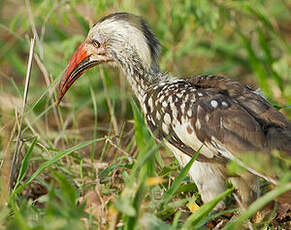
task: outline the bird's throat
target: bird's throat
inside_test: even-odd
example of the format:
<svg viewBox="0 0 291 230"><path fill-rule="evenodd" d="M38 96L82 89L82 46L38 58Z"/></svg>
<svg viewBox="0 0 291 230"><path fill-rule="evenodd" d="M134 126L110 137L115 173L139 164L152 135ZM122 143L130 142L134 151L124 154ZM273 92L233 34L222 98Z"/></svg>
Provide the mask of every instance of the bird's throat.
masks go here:
<svg viewBox="0 0 291 230"><path fill-rule="evenodd" d="M142 103L145 94L148 88L149 88L154 84L158 82L160 80L156 77L161 74L157 71L153 71L151 68L147 69L143 67L143 65L138 62L132 62L135 64L127 65L123 65L122 68L123 72L126 76L128 81L131 86L131 87L139 101Z"/></svg>
<svg viewBox="0 0 291 230"><path fill-rule="evenodd" d="M127 55L115 55L120 67L127 79L140 103L143 103L144 96L149 88L158 83L167 79L168 75L160 72L159 68L157 63L152 60L152 64L149 66L146 61L141 60L137 53L132 50L134 49L130 49L125 52Z"/></svg>
<svg viewBox="0 0 291 230"><path fill-rule="evenodd" d="M154 83L151 81L150 74L150 73L144 71L138 70L134 70L132 71L126 72L127 79L131 87L139 101L141 104L147 89Z"/></svg>

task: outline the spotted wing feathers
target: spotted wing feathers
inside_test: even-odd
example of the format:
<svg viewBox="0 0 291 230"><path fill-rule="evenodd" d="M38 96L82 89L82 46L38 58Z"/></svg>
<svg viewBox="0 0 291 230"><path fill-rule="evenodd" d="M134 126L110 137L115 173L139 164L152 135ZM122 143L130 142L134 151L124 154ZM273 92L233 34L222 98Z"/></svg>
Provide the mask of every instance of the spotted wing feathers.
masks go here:
<svg viewBox="0 0 291 230"><path fill-rule="evenodd" d="M291 144L290 123L262 97L250 88L239 83L222 77L214 76L203 76L182 80L177 80L161 83L153 87L149 90L145 99L145 106L146 118L150 128L159 140L165 140L191 157L201 145L206 145L202 149L199 160L202 161L212 161L223 162L223 159L232 159L237 153L246 152L267 152L273 149L278 149L285 152L290 153L291 149ZM278 141L278 136L281 137Z"/></svg>

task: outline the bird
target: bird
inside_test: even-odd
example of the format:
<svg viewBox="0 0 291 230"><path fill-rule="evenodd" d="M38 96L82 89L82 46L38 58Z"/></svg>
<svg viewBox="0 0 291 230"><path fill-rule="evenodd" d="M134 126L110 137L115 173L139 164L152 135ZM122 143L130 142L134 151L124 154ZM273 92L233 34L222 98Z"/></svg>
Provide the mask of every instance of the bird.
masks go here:
<svg viewBox="0 0 291 230"><path fill-rule="evenodd" d="M204 203L212 200L226 189L226 181L232 183L242 204L246 206L253 202L258 196L259 192L258 175L251 170L242 173L238 175L229 175L227 168L228 161L239 160L240 155L246 153L270 154L272 150L277 150L291 157L291 122L270 104L259 91L232 79L218 75L202 75L185 78L180 78L160 70L158 62L160 54L160 43L148 24L142 17L127 12L116 12L104 17L91 27L85 40L77 49L69 61L64 75L60 81L57 94L57 103L58 105L70 87L84 72L97 65L106 64L121 70L129 83L142 108L147 126L151 133L157 141L162 143L173 153L181 167L185 166L200 148L199 154L189 171L189 175L196 185ZM218 206L223 209L224 204L220 202Z"/></svg>

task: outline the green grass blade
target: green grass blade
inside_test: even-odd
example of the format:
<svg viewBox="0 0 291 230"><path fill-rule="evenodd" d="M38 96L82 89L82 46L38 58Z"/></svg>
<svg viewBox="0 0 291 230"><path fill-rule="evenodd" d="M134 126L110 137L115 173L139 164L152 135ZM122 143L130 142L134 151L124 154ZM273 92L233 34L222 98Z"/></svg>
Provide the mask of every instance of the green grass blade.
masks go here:
<svg viewBox="0 0 291 230"><path fill-rule="evenodd" d="M159 230L174 230L175 228L162 221L162 220L158 218L154 215L148 213L144 214L141 221L144 228L141 229Z"/></svg>
<svg viewBox="0 0 291 230"><path fill-rule="evenodd" d="M196 225L195 227L198 229L202 228L206 223L219 217L225 215L234 215L232 214L238 210L238 208L233 208L235 209L231 209L223 211L218 212L211 215L208 215L200 220Z"/></svg>
<svg viewBox="0 0 291 230"><path fill-rule="evenodd" d="M177 228L179 221L180 218L182 213L181 210L178 210L175 215L172 223L172 226L175 230Z"/></svg>
<svg viewBox="0 0 291 230"><path fill-rule="evenodd" d="M16 183L14 187L14 191L16 189L25 176L29 166L29 164L31 157L32 152L37 140L37 137L35 137L32 142L24 158L20 167L20 169Z"/></svg>
<svg viewBox="0 0 291 230"><path fill-rule="evenodd" d="M63 195L61 198L65 200L68 203L73 206L76 204L76 194L74 186L73 186L65 176L61 174L56 171L52 170L54 171L52 171L54 175L57 180L63 194Z"/></svg>
<svg viewBox="0 0 291 230"><path fill-rule="evenodd" d="M189 197L191 198L180 199L176 201L169 203L165 204L162 211L157 213L157 216L161 216L165 213L166 213L171 210L174 210L181 207L191 200L193 198Z"/></svg>
<svg viewBox="0 0 291 230"><path fill-rule="evenodd" d="M238 218L231 222L226 225L223 229L224 230L228 230L241 229L242 225L258 211L270 202L279 196L288 191L291 191L291 183L285 183L287 184L280 185L274 189L258 199L253 203L250 205L248 209L241 214Z"/></svg>
<svg viewBox="0 0 291 230"><path fill-rule="evenodd" d="M211 201L201 206L198 211L195 212L190 216L182 227L182 230L191 229L197 224L210 213L217 204L225 197L231 193L234 189L235 188L231 188L227 190L219 195Z"/></svg>
<svg viewBox="0 0 291 230"><path fill-rule="evenodd" d="M136 141L139 151L136 164L135 165L135 169L137 170L142 169L139 173L140 177L144 178L140 180L146 179L143 177L153 176L157 174L155 171L155 155L157 151L158 147L155 143L145 124L143 115L133 100L131 102L133 111L134 113L135 129L135 133Z"/></svg>
<svg viewBox="0 0 291 230"><path fill-rule="evenodd" d="M253 48L249 38L244 35L243 33L239 32L239 34L242 40L242 42L248 54L249 59L254 72L259 82L261 89L269 96L271 96L271 92L267 83L267 78L268 74L267 74L264 66L261 61L258 57L254 49Z"/></svg>
<svg viewBox="0 0 291 230"><path fill-rule="evenodd" d="M135 133L137 145L140 151L142 151L146 152L148 148L152 146L153 141L149 132L145 124L143 115L134 101L132 100L131 102L133 111L134 113L135 129ZM150 143L147 142L149 141Z"/></svg>
<svg viewBox="0 0 291 230"><path fill-rule="evenodd" d="M23 184L13 191L14 196L15 195L22 191L25 187L35 179L41 172L55 163L64 157L72 153L73 152L83 148L93 143L104 140L106 138L98 138L100 139L96 139L81 143L68 149L61 151L58 152L52 159L47 161L40 165L38 169L26 180L24 184Z"/></svg>
<svg viewBox="0 0 291 230"><path fill-rule="evenodd" d="M200 151L203 146L201 146L184 168L181 170L180 174L176 177L168 191L165 192L162 198L162 208L164 204L169 202L171 200L175 193L179 188L182 182L188 173L192 165L198 156Z"/></svg>
<svg viewBox="0 0 291 230"><path fill-rule="evenodd" d="M125 223L126 221L127 223L128 217L134 216L136 215L136 211L132 203L131 198L132 200L132 196L133 190L127 187L123 190L123 191L121 195L118 200L114 203L114 207L122 213L126 215L127 216L123 219L126 219Z"/></svg>
<svg viewBox="0 0 291 230"><path fill-rule="evenodd" d="M133 202L133 206L136 212L135 216L133 216L129 217L127 222L126 227L127 230L136 229L136 226L138 222L140 210L142 201L144 197L143 198L145 188L144 185L144 183L141 183L135 195Z"/></svg>
<svg viewBox="0 0 291 230"><path fill-rule="evenodd" d="M94 123L93 138L96 139L97 137L97 133L98 117L97 104L95 94L93 89L90 85L90 91L92 102L94 114ZM90 154L90 158L92 162L94 161L96 145L96 143L93 143L91 149Z"/></svg>

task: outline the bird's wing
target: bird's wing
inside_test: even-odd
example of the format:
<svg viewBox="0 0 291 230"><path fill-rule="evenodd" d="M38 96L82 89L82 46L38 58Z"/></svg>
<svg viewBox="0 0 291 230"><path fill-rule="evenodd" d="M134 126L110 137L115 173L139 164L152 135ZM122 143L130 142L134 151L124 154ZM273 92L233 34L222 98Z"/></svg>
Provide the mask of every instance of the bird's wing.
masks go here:
<svg viewBox="0 0 291 230"><path fill-rule="evenodd" d="M216 76L210 75L208 76L199 76L188 79L191 83L198 87L205 88L205 89L212 88L218 90L219 93L226 95L233 99L237 100L237 102L253 116L257 119L259 119L264 122L283 127L290 125L284 116L279 112L267 101L259 90L253 90L249 87L238 82L221 76Z"/></svg>
<svg viewBox="0 0 291 230"><path fill-rule="evenodd" d="M273 149L277 149L291 155L291 126L289 121L266 100L261 94L238 82L219 76L201 76L199 77L195 77L190 80L193 85L210 92L213 91L213 94L209 93L209 100L214 100L217 96L220 107L219 105L217 110L213 110L211 114L219 113L218 114L221 118L221 128L219 132L223 137L222 141L229 151L234 153L252 151L268 152ZM221 100L226 100L230 103L228 108L223 108L223 104Z"/></svg>
<svg viewBox="0 0 291 230"><path fill-rule="evenodd" d="M162 84L153 87L146 97L145 102L146 119L149 126L159 139L163 139L190 156L203 144L205 145L201 152L199 160L203 161L208 160L223 161L223 159L233 159L237 153L244 152L261 152L270 150L268 139L268 130L272 127L288 127L288 122L284 116L274 109L265 99L249 88L239 83L222 77L212 76L203 76L190 79L180 80Z"/></svg>

